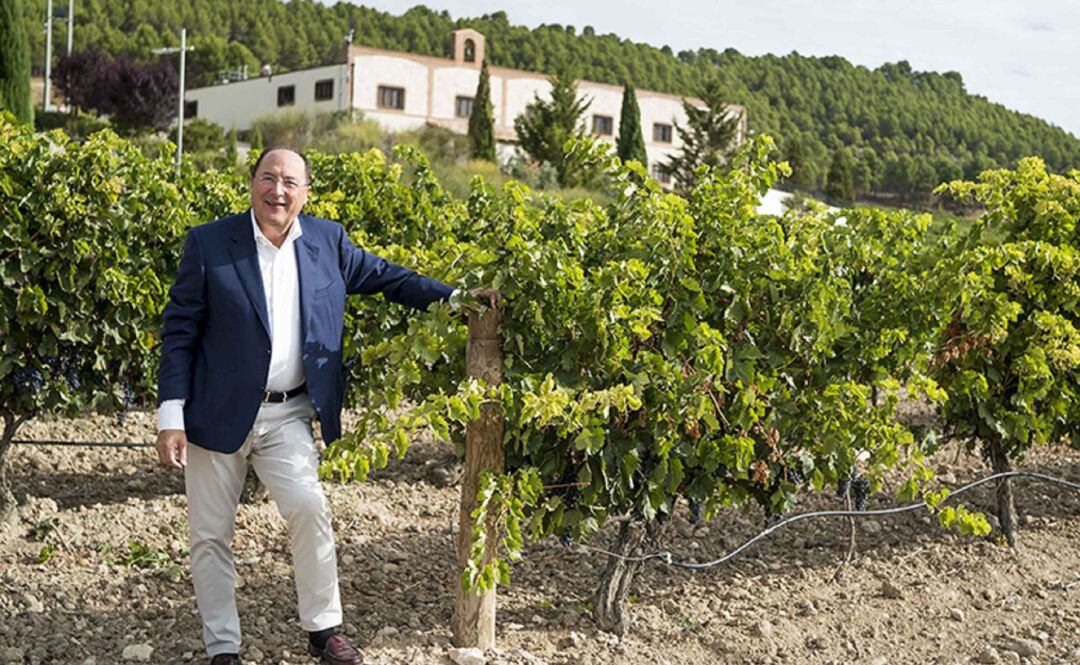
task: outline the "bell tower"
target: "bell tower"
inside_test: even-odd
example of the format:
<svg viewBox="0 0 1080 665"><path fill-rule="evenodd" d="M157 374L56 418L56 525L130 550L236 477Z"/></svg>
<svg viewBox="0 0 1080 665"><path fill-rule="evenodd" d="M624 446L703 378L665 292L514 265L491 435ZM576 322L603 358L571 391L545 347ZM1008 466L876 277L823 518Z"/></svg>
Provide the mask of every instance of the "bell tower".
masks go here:
<svg viewBox="0 0 1080 665"><path fill-rule="evenodd" d="M485 38L481 33L469 28L464 28L452 31L451 40L453 59L456 64L479 68L485 57Z"/></svg>

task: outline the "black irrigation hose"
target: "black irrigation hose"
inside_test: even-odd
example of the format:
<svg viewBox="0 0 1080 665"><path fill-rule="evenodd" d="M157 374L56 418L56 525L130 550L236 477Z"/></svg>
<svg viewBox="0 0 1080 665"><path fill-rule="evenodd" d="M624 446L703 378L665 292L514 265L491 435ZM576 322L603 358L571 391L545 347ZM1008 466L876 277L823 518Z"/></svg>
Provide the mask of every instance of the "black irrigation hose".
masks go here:
<svg viewBox="0 0 1080 665"><path fill-rule="evenodd" d="M100 442L96 441L92 442L74 441L46 440L28 440L16 439L11 442L15 444L45 446L78 447L101 447L124 448L139 448L154 447L155 444L147 443L125 442Z"/></svg>
<svg viewBox="0 0 1080 665"><path fill-rule="evenodd" d="M904 506L888 509L857 511L819 511L800 514L783 520L765 529L722 557L705 563L692 563L673 560L671 552L662 550L651 554L634 557L627 557L604 549L582 544L577 545L581 548L630 562L642 562L657 559L671 566L693 570L707 569L725 563L758 541L784 526L801 520L824 517L865 517L893 515L925 508L925 503L917 502ZM945 501L976 487L995 480L1012 477L1025 477L1059 484L1075 490L1080 490L1080 483L1035 472L1012 471L994 474L972 482L951 491ZM92 442L45 440L12 440L13 444L36 445L132 448L154 447L154 444L129 442Z"/></svg>
<svg viewBox="0 0 1080 665"><path fill-rule="evenodd" d="M888 509L857 511L816 511L793 516L770 526L720 558L704 563L692 563L673 560L672 553L663 550L643 556L628 557L596 547L580 544L580 547L629 562L641 562L656 559L675 567L693 570L700 570L714 567L731 559L764 537L786 525L806 519L822 517L866 517L892 515L926 508L925 503L918 502L905 506ZM951 491L946 501L964 492L986 483L999 479L1011 477L1026 477L1059 484L1075 490L1080 490L1080 483L1058 478L1035 472L1014 471L994 474L975 481Z"/></svg>

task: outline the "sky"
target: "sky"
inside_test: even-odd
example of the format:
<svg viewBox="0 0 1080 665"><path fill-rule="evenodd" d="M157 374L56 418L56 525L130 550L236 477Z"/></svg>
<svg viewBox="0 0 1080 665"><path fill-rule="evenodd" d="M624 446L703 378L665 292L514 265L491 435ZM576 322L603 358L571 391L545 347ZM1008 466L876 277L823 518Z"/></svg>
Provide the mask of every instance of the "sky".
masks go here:
<svg viewBox="0 0 1080 665"><path fill-rule="evenodd" d="M474 17L503 10L512 24L534 27L547 23L593 27L598 34L610 33L658 47L668 45L676 52L706 47L722 50L731 46L746 55L801 53L810 56L840 55L857 65L874 68L886 62L906 60L918 71L959 71L969 93L981 95L1008 108L1035 115L1080 137L1080 0L788 0L756 0L737 2L726 0L430 0L364 0L357 3L399 15L418 3L438 11L447 10L453 18Z"/></svg>

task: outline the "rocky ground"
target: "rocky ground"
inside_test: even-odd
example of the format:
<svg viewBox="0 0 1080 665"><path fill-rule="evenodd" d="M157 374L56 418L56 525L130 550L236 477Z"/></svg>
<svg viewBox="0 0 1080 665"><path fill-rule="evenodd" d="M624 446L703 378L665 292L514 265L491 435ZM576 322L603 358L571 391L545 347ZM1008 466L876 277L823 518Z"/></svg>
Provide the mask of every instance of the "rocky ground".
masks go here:
<svg viewBox="0 0 1080 665"><path fill-rule="evenodd" d="M635 584L632 633L621 639L597 631L589 616L589 595L605 562L600 555L546 541L531 545L498 597L498 649L485 654L489 663L1080 663L1080 492L1022 480L1018 492L1022 526L1021 546L1014 551L991 539L962 539L942 532L921 512L861 523L856 532L858 558L836 574L850 539L846 521L806 521L785 528L730 563L699 573L649 563ZM204 663L186 552L185 507L181 475L159 466L151 450L19 446L9 455L9 470L20 505L18 521L0 532L0 663ZM362 484L326 486L335 516L347 633L363 646L368 663L449 663L453 533L459 489L443 462L448 451L430 442L418 442L406 458ZM246 663L310 663L296 619L285 525L269 501L241 507L235 543ZM696 528L679 515L665 545L683 559L710 560L761 529L760 512L731 512ZM151 441L152 414L134 413L123 428L111 418L30 422L19 433L24 438ZM1038 452L1023 467L1080 481L1080 452L1052 448ZM960 483L989 473L982 461L950 447L935 458L945 482ZM807 497L798 510L839 507L835 498ZM981 488L965 496L973 507L988 508L992 492ZM870 501L873 508L892 504L891 487ZM610 528L589 542L599 547L611 541Z"/></svg>

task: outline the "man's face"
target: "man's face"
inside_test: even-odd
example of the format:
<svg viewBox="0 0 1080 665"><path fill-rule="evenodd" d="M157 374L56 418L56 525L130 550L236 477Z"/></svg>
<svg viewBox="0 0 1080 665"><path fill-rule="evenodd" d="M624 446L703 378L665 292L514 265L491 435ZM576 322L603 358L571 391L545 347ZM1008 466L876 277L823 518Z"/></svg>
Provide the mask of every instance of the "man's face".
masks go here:
<svg viewBox="0 0 1080 665"><path fill-rule="evenodd" d="M306 202L309 189L304 163L301 157L292 151L278 149L266 155L251 181L251 202L257 221L279 229L285 228L300 212Z"/></svg>

